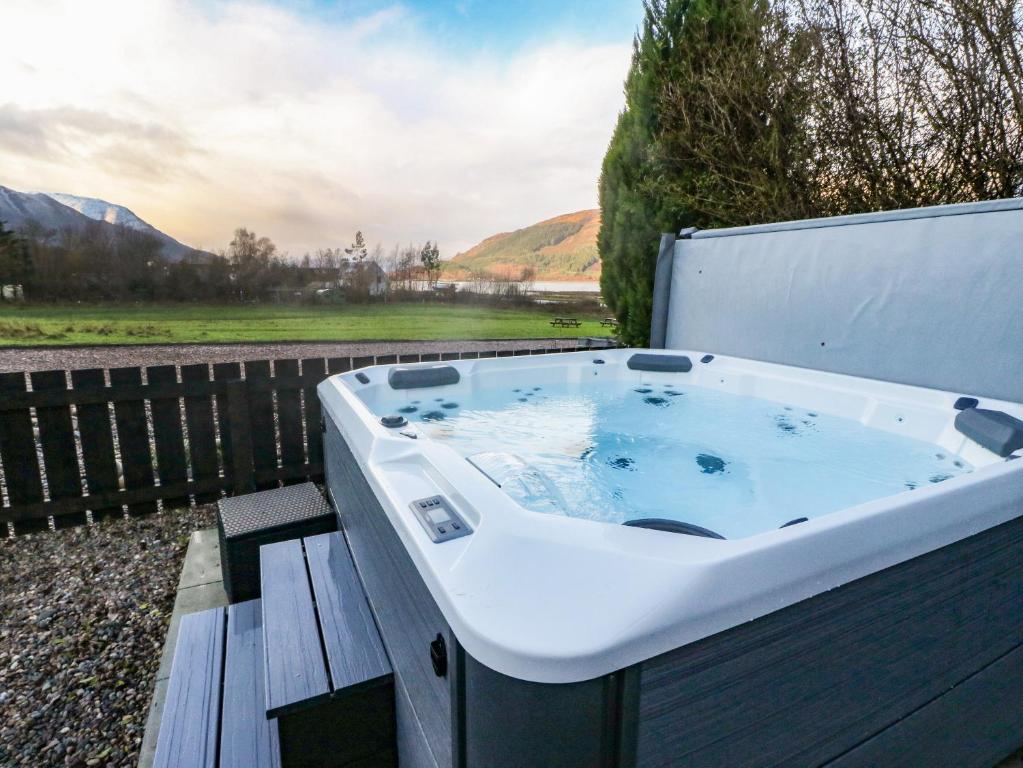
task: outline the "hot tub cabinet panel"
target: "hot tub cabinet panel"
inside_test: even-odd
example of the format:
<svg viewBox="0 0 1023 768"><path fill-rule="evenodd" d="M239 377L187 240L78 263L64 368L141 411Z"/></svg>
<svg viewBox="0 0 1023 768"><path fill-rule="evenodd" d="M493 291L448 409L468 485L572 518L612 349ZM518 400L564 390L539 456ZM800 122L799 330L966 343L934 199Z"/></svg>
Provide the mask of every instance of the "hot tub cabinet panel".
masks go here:
<svg viewBox="0 0 1023 768"><path fill-rule="evenodd" d="M629 673L615 673L592 680L565 684L545 684L520 680L498 673L464 653L464 674L456 694L465 698L461 721L462 759L456 766L487 766L491 768L518 768L522 766L544 766L548 768L610 768L635 765L632 758L622 756L622 716L626 711L635 712L635 701L625 707L623 686Z"/></svg>
<svg viewBox="0 0 1023 768"><path fill-rule="evenodd" d="M1016 520L642 663L636 757L638 766L817 765L866 766L874 765L989 766L1018 747L1023 735L1023 697L986 694L988 668L999 663L1017 691L1023 683L1019 658L1023 626L1023 520ZM939 739L944 748L934 751L935 728L928 711L950 714L939 729L957 736ZM885 745L880 762L876 749L856 748L872 740Z"/></svg>
<svg viewBox="0 0 1023 768"><path fill-rule="evenodd" d="M438 634L449 636L450 630L362 473L349 448L334 425L328 425L325 436L326 475L328 491L346 536L395 673L398 717L399 745L401 764L423 768L452 765L451 734L451 695L447 679L435 674L430 655L430 644Z"/></svg>
<svg viewBox="0 0 1023 768"><path fill-rule="evenodd" d="M1023 735L1023 463L990 459L952 430L954 394L908 388L715 357L713 373L704 363L687 372L627 372L624 351L560 356L584 376L691 377L745 391L761 387L779 399L796 375L812 379L798 390L813 409L862 408L865 416L939 436L945 452L967 452L978 471L946 482L739 541L719 541L517 511L500 489L437 442L385 430L342 381L323 385L326 481L394 670L400 765L410 768L701 768L778 766L986 768L1019 746ZM442 494L474 528L470 536L434 542L409 507L430 494ZM459 360L461 399L472 391L475 366L549 366L558 362ZM368 371L369 387L387 379L382 368ZM986 401L1019 414L1020 406Z"/></svg>

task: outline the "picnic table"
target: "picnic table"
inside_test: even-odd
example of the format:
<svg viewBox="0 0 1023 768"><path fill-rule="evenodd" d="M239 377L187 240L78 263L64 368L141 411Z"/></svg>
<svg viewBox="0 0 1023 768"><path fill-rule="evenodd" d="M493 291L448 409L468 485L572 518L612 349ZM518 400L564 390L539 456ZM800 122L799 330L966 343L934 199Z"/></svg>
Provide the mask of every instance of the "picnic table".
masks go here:
<svg viewBox="0 0 1023 768"><path fill-rule="evenodd" d="M577 318L565 317L555 317L550 321L551 327L580 327L581 323Z"/></svg>
<svg viewBox="0 0 1023 768"><path fill-rule="evenodd" d="M614 317L606 317L599 322L602 327L607 327L614 328L618 326L618 320Z"/></svg>

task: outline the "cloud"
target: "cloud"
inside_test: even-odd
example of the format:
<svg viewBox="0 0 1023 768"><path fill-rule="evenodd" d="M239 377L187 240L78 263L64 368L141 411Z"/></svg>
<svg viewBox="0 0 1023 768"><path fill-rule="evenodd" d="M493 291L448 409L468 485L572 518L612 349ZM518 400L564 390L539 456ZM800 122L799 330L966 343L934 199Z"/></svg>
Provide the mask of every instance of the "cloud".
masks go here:
<svg viewBox="0 0 1023 768"><path fill-rule="evenodd" d="M324 20L259 3L97 2L8 0L5 6L5 46L0 51L0 80L5 81L0 109L0 182L17 188L61 190L120 202L183 241L201 247L224 247L236 226L249 226L292 253L348 243L357 227L374 243L438 240L448 256L485 236L568 211L595 206L598 168L619 108L630 46L557 42L500 57L435 47L426 31L398 4L356 18Z"/></svg>
<svg viewBox="0 0 1023 768"><path fill-rule="evenodd" d="M15 153L23 159L33 159L50 164L74 164L79 158L107 168L114 177L162 180L183 174L192 156L202 153L186 137L157 123L141 123L131 120L124 120L103 112L66 106L40 109L26 109L10 103L0 105L0 152Z"/></svg>

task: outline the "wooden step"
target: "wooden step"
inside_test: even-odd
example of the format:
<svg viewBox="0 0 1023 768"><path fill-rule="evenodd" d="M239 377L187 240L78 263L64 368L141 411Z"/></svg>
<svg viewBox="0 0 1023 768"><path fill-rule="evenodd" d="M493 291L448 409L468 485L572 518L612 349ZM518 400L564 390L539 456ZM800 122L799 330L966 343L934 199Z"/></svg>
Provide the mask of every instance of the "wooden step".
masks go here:
<svg viewBox="0 0 1023 768"><path fill-rule="evenodd" d="M396 766L394 691L392 671L343 534L333 533L264 545L260 552L262 596L266 717L277 718L283 766Z"/></svg>
<svg viewBox="0 0 1023 768"><path fill-rule="evenodd" d="M262 612L259 599L231 605L228 611L220 745L220 768L281 768L277 720L266 718L263 659Z"/></svg>
<svg viewBox="0 0 1023 768"><path fill-rule="evenodd" d="M340 532L305 538L304 544L331 680L332 691L335 696L388 681L392 675L392 670L346 542Z"/></svg>
<svg viewBox="0 0 1023 768"><path fill-rule="evenodd" d="M154 760L154 768L215 768L217 756L217 732L220 719L221 677L223 667L226 614L223 607L182 616Z"/></svg>
<svg viewBox="0 0 1023 768"><path fill-rule="evenodd" d="M228 609L218 608L186 615L182 617L156 749L154 768L281 768L277 721L267 719L264 695L263 648L260 600L235 604Z"/></svg>
<svg viewBox="0 0 1023 768"><path fill-rule="evenodd" d="M325 663L302 544L301 540L291 540L262 546L260 552L263 622L265 684L267 717L276 717L329 699L331 688Z"/></svg>

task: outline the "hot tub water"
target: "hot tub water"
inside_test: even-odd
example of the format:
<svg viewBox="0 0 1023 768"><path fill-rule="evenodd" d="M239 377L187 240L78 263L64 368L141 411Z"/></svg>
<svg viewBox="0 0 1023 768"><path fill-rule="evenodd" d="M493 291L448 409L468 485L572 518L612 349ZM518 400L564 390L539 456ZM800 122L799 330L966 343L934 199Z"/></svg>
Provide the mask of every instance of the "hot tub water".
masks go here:
<svg viewBox="0 0 1023 768"><path fill-rule="evenodd" d="M595 382L585 385L516 385L480 389L468 399L457 397L425 397L398 392L373 407L380 414L400 412L423 433L450 446L501 486L505 492L526 509L616 523L639 518L657 517L695 524L735 539L777 528L798 517L812 518L864 502L940 482L973 469L967 463L932 444L864 426L858 422L759 399L679 384L630 386L612 382Z"/></svg>

